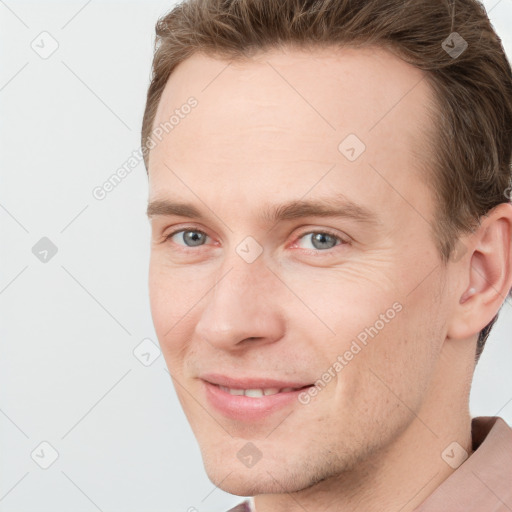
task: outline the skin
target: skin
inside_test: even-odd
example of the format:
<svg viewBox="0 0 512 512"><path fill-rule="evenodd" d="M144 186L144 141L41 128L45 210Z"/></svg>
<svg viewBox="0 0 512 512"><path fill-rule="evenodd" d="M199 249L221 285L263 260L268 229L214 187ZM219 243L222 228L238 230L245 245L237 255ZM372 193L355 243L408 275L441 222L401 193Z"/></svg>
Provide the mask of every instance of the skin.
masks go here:
<svg viewBox="0 0 512 512"><path fill-rule="evenodd" d="M467 250L461 259L443 264L430 229L436 206L421 164L430 150L422 145L431 126L426 107L433 96L422 72L382 49L319 49L310 53L289 49L267 52L247 61L232 62L196 54L179 65L169 78L153 125L163 122L192 95L199 105L151 151L149 162L149 202L165 199L192 203L205 214L202 220L173 215L151 215L150 302L155 329L180 401L201 448L206 471L214 484L233 494L255 497L257 511L414 510L453 470L440 455L453 440L472 453L468 400L478 332L495 316L511 286L511 205L500 205L484 218L479 229L461 239ZM198 378L203 372L314 382L350 347L353 340L397 302L403 309L306 405L296 402L256 422L237 421L223 416L207 402L203 382ZM268 224L259 217L267 206L297 199L324 199L338 194L376 213L376 225L345 218L306 217ZM352 163L337 148L349 133L357 134L367 149ZM252 264L239 257L235 247L251 235L264 251ZM249 440L260 450L262 458L250 469L241 463L236 454ZM203 245L188 247L182 231L165 241L166 236L179 229L204 231ZM312 234L326 231L338 236L328 248L315 247Z"/></svg>

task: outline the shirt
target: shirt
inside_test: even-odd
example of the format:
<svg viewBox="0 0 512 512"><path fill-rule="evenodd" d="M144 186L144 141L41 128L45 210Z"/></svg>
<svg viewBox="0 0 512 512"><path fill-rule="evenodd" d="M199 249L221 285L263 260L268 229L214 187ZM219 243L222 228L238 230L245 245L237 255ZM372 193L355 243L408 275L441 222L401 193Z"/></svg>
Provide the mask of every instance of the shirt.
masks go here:
<svg viewBox="0 0 512 512"><path fill-rule="evenodd" d="M501 417L477 417L472 419L471 429L473 453L416 508L413 512L512 512L512 429ZM249 498L226 512L256 512L253 500Z"/></svg>

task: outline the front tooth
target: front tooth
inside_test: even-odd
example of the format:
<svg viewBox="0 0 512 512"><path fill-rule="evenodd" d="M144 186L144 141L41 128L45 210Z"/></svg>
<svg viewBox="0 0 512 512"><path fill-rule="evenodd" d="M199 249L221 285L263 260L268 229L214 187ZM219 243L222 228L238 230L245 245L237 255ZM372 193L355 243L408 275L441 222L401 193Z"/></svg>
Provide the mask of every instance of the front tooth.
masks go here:
<svg viewBox="0 0 512 512"><path fill-rule="evenodd" d="M264 389L263 392L265 396L271 395L275 395L275 394L279 393L280 389L281 388L266 388L268 389Z"/></svg>
<svg viewBox="0 0 512 512"><path fill-rule="evenodd" d="M250 397L260 397L264 396L263 391L262 389L246 389L244 395Z"/></svg>
<svg viewBox="0 0 512 512"><path fill-rule="evenodd" d="M229 389L229 393L232 395L240 396L245 394L243 389Z"/></svg>

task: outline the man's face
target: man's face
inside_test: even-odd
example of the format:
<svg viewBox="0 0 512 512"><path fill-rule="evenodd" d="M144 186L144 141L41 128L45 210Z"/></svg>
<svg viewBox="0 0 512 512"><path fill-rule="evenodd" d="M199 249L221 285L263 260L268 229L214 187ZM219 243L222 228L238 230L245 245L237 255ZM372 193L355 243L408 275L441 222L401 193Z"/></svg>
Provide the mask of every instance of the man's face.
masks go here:
<svg viewBox="0 0 512 512"><path fill-rule="evenodd" d="M178 66L163 92L154 127L166 121L192 96L198 101L151 152L149 166L149 200L191 204L202 216L161 207L153 217L149 286L154 325L179 398L201 448L206 470L213 482L229 492L244 495L298 490L372 461L410 428L417 414L432 400L430 384L445 335L448 313L447 271L440 261L428 222L433 218L436 207L420 166L427 155L420 146L429 123L425 107L432 94L422 73L381 49L322 50L311 53L272 51L249 61L230 63L197 54ZM311 208L273 210L294 201L307 201L340 212L326 216ZM252 390L240 397L239 389L266 389L267 396Z"/></svg>

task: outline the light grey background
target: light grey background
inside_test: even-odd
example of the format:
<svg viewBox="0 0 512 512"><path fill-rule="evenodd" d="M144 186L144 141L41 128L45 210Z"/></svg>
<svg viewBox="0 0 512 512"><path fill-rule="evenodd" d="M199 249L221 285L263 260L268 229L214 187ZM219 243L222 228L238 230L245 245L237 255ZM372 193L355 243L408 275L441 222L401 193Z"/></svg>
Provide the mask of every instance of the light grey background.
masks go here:
<svg viewBox="0 0 512 512"><path fill-rule="evenodd" d="M0 230L2 237L0 284L1 329L0 380L0 512L139 511L222 511L241 500L215 488L204 473L199 450L180 407L161 355L147 367L132 353L145 338L157 343L148 302L149 223L146 219L147 179L142 162L102 201L93 198L92 190L106 181L137 150L151 62L155 20L175 4L171 1L104 1L28 2L0 1L1 64L0 68L1 142ZM511 358L512 304L507 302L476 371L470 409L473 415L500 415L512 424L512 389ZM508 55L512 55L512 0L484 2ZM43 237L48 237L59 251L45 263L36 258L31 249ZM30 47L34 39L41 52L51 50L52 40L42 32L47 31L59 46L46 60ZM46 470L39 465L51 462L52 450L41 442L48 442L58 453L58 459ZM154 344L151 354L159 354Z"/></svg>

